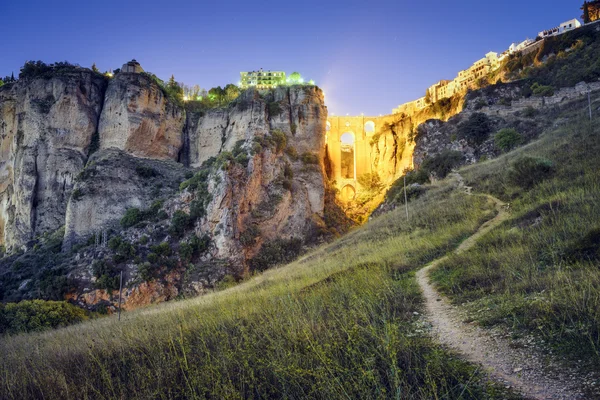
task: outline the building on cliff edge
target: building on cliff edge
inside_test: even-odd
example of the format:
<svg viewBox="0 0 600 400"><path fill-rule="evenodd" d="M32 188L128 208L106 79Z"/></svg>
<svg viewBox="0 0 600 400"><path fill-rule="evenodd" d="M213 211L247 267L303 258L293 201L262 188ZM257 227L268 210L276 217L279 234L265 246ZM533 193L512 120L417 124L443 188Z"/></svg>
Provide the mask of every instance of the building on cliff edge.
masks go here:
<svg viewBox="0 0 600 400"><path fill-rule="evenodd" d="M443 99L452 97L454 94L466 92L470 88L475 87L478 80L485 77L490 73L500 68L502 61L510 55L519 52L525 52L535 48L536 40L528 39L520 43L513 43L507 50L500 54L493 52L487 53L484 58L477 61L473 64L468 69L460 71L456 77L452 80L442 80L427 88L425 96L413 101L400 105L391 112L394 114L401 114L399 113L411 114L426 107L431 104ZM543 38L561 34L578 28L582 26L579 20L573 19L562 23L558 27L538 33L539 38Z"/></svg>
<svg viewBox="0 0 600 400"><path fill-rule="evenodd" d="M240 72L240 85L242 89L245 89L252 86L256 87L259 89L270 89L286 83L286 74L282 71L270 71L272 70L264 71L261 67L260 71Z"/></svg>
<svg viewBox="0 0 600 400"><path fill-rule="evenodd" d="M122 65L121 72L130 73L140 73L144 72L144 71L139 62L138 62L134 59L132 59L132 60Z"/></svg>

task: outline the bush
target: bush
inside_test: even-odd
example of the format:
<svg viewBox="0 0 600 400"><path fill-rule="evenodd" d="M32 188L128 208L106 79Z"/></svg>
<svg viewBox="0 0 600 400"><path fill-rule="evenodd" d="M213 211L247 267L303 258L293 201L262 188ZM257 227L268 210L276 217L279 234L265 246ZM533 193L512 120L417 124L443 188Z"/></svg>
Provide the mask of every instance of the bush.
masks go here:
<svg viewBox="0 0 600 400"><path fill-rule="evenodd" d="M281 103L274 101L276 102L270 102L268 105L268 112L270 116L276 116L280 114L281 114L282 110L280 104Z"/></svg>
<svg viewBox="0 0 600 400"><path fill-rule="evenodd" d="M515 129L510 128L502 129L495 134L494 139L495 145L500 149L505 152L510 150L522 143L523 143L523 139L522 135L518 133Z"/></svg>
<svg viewBox="0 0 600 400"><path fill-rule="evenodd" d="M458 127L458 132L459 136L465 139L470 143L476 145L482 144L487 138L491 130L489 118L483 113L473 113L467 121L461 123Z"/></svg>
<svg viewBox="0 0 600 400"><path fill-rule="evenodd" d="M74 324L88 319L88 314L85 310L63 301L26 300L18 303L10 303L4 304L0 303L0 334L14 334L45 330Z"/></svg>
<svg viewBox="0 0 600 400"><path fill-rule="evenodd" d="M197 255L204 253L209 248L210 242L210 238L207 234L201 237L194 235L190 240L190 242L189 242L192 247L194 256Z"/></svg>
<svg viewBox="0 0 600 400"><path fill-rule="evenodd" d="M142 165L137 165L136 168L136 173L141 177L146 178L150 178L158 176L158 172L152 168L148 166Z"/></svg>
<svg viewBox="0 0 600 400"><path fill-rule="evenodd" d="M181 237L190 224L191 220L189 215L183 211L177 210L173 215L171 222L171 226L169 228L169 233L175 237Z"/></svg>
<svg viewBox="0 0 600 400"><path fill-rule="evenodd" d="M532 93L534 96L541 97L549 97L554 95L554 87L546 85L541 85L536 82L531 87Z"/></svg>
<svg viewBox="0 0 600 400"><path fill-rule="evenodd" d="M250 262L251 269L257 271L263 271L274 265L291 262L300 254L302 247L302 239L293 238L288 240L282 239L277 239L263 245L258 253Z"/></svg>
<svg viewBox="0 0 600 400"><path fill-rule="evenodd" d="M157 245L151 246L151 251L157 255L160 256L170 256L172 250L170 244L167 242L163 242Z"/></svg>
<svg viewBox="0 0 600 400"><path fill-rule="evenodd" d="M317 155L309 152L305 152L300 157L302 162L306 165L318 165L319 163L319 159Z"/></svg>
<svg viewBox="0 0 600 400"><path fill-rule="evenodd" d="M294 161L298 159L298 154L296 148L290 145L289 144L286 148L285 153Z"/></svg>
<svg viewBox="0 0 600 400"><path fill-rule="evenodd" d="M125 215L121 218L120 223L123 228L128 228L135 225L143 219L143 213L137 208L129 208L131 209L127 209Z"/></svg>
<svg viewBox="0 0 600 400"><path fill-rule="evenodd" d="M366 173L358 177L357 181L361 185L366 189L373 192L378 191L382 188L383 185L379 176L377 172L371 173Z"/></svg>
<svg viewBox="0 0 600 400"><path fill-rule="evenodd" d="M240 234L240 239L239 239L241 244L246 247L253 245L255 242L257 237L260 236L260 229L255 225L249 225L246 230Z"/></svg>
<svg viewBox="0 0 600 400"><path fill-rule="evenodd" d="M551 176L555 172L553 164L550 160L541 158L528 156L524 156L513 163L508 173L509 182L517 186L524 188L528 188L532 187L539 182Z"/></svg>
<svg viewBox="0 0 600 400"><path fill-rule="evenodd" d="M275 147L276 151L278 153L282 151L286 148L287 142L287 138L285 134L285 133L280 130L275 130L271 132L271 138L270 138Z"/></svg>
<svg viewBox="0 0 600 400"><path fill-rule="evenodd" d="M443 179L456 167L462 163L464 159L462 153L458 151L446 150L433 157L429 157L424 160L420 168L430 174L434 173L438 178Z"/></svg>
<svg viewBox="0 0 600 400"><path fill-rule="evenodd" d="M535 116L537 114L537 110L534 108L530 106L527 106L523 111L523 116L527 118L531 118Z"/></svg>
<svg viewBox="0 0 600 400"><path fill-rule="evenodd" d="M144 281L150 281L154 279L154 276L156 271L152 264L149 262L144 262L144 263L138 266L138 276Z"/></svg>
<svg viewBox="0 0 600 400"><path fill-rule="evenodd" d="M410 200L417 197L420 193L412 197L410 196L411 190L415 192L417 191L409 188L428 183L429 183L429 173L425 169L421 168L417 170L408 172L406 176L407 196ZM388 203L404 204L404 177L401 177L395 181L385 195L385 201Z"/></svg>
<svg viewBox="0 0 600 400"><path fill-rule="evenodd" d="M120 270L110 263L104 260L95 260L92 266L93 275L96 278L95 287L99 289L105 289L108 293L119 288L119 274Z"/></svg>

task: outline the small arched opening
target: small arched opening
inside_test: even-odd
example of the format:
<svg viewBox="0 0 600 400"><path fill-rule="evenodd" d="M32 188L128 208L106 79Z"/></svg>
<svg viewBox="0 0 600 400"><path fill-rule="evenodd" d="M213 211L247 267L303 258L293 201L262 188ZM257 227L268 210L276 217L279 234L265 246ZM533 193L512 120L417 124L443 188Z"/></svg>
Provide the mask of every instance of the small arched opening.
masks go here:
<svg viewBox="0 0 600 400"><path fill-rule="evenodd" d="M331 129L331 124L328 120L326 123L326 131L330 131Z"/></svg>
<svg viewBox="0 0 600 400"><path fill-rule="evenodd" d="M341 189L340 194L342 200L347 202L353 200L356 194L355 188L351 185L347 184L349 185L346 185Z"/></svg>
<svg viewBox="0 0 600 400"><path fill-rule="evenodd" d="M375 131L375 123L372 121L367 121L364 126L365 133L369 134L373 134Z"/></svg>

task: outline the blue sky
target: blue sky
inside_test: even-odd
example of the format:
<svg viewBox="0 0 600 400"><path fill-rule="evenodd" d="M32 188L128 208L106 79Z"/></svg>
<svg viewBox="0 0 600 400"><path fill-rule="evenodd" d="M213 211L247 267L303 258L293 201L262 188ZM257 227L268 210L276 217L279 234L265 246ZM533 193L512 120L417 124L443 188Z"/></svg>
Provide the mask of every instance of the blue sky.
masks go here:
<svg viewBox="0 0 600 400"><path fill-rule="evenodd" d="M179 0L163 1L144 0L100 2L65 0L26 1L6 0L0 9L0 37L4 38L0 54L0 77L16 72L26 60L41 60L48 63L65 60L89 67L94 61L101 70L119 68L124 62L136 57L145 69L166 80L173 73L178 81L207 88L239 81L239 72L259 68L300 72L305 79L312 79L326 91L326 100L330 113L355 115L363 112L367 115L387 114L398 104L420 97L428 86L441 79L452 79L460 69L464 69L489 51L503 51L513 42L535 37L537 32L579 16L582 0L544 1L539 0L488 2L470 0L458 2L432 0L424 1L397 0L393 1L232 1L228 0L202 1Z"/></svg>

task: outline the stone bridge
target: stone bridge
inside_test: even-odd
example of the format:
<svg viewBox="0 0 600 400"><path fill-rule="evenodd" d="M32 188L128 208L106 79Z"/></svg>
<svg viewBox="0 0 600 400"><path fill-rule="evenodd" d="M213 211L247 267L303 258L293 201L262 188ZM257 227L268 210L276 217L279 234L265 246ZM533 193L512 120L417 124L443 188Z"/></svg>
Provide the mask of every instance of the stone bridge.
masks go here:
<svg viewBox="0 0 600 400"><path fill-rule="evenodd" d="M409 155L413 154L411 147L407 152L403 151L399 158L401 159L394 171L390 171L385 164L385 156L381 155L380 149L390 145L389 125L398 123L398 115L387 115L378 117L356 116L328 116L326 127L326 145L329 162L327 169L329 179L335 182L335 186L339 191L339 197L345 201L350 201L363 189L357 179L367 173L377 172L385 183L391 183L402 169L412 166L412 159ZM402 150L406 147L402 145Z"/></svg>

